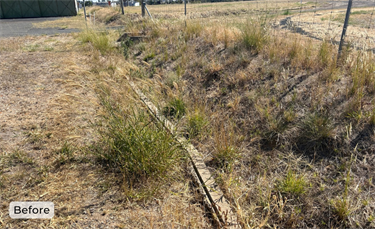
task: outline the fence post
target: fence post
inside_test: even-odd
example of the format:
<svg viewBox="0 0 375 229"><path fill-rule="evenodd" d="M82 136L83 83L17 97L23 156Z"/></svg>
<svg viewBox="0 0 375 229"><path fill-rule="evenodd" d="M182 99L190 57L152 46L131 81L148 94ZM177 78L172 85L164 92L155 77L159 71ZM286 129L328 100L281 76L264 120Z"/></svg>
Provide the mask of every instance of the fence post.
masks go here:
<svg viewBox="0 0 375 229"><path fill-rule="evenodd" d="M141 7L142 13L142 17L145 17L145 2L144 1L146 0L141 0Z"/></svg>
<svg viewBox="0 0 375 229"><path fill-rule="evenodd" d="M122 15L124 15L124 5L123 0L120 0L120 3L122 11Z"/></svg>
<svg viewBox="0 0 375 229"><path fill-rule="evenodd" d="M85 0L83 0L83 5L85 18L85 21L87 21L86 13L85 4Z"/></svg>
<svg viewBox="0 0 375 229"><path fill-rule="evenodd" d="M186 17L187 12L186 5L186 1L188 0L184 0L184 12Z"/></svg>
<svg viewBox="0 0 375 229"><path fill-rule="evenodd" d="M346 14L345 20L342 33L339 46L337 61L339 59L341 54L342 50L343 43L347 28L349 20L352 4L352 0L349 0L347 9Z"/></svg>

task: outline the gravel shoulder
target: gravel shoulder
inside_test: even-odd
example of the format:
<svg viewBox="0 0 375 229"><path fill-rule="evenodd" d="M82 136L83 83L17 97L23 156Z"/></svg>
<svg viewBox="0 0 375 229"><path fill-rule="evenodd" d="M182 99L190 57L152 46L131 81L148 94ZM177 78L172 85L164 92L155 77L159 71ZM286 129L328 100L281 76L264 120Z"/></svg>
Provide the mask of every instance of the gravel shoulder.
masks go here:
<svg viewBox="0 0 375 229"><path fill-rule="evenodd" d="M35 35L50 35L76 32L80 31L78 29L66 28L62 26L57 25L56 27L42 28L37 28L33 27L33 23L52 22L62 18L54 17L44 18L10 19L0 19L0 37L13 37L30 35L34 36Z"/></svg>

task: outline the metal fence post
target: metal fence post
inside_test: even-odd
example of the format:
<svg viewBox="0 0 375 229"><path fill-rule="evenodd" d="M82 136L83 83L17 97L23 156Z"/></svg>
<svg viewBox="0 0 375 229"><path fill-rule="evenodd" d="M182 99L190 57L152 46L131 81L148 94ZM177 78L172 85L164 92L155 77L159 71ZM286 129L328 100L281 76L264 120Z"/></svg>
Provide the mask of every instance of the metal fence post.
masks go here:
<svg viewBox="0 0 375 229"><path fill-rule="evenodd" d="M85 4L85 0L83 0L83 5L85 18L85 21L87 21L86 13Z"/></svg>
<svg viewBox="0 0 375 229"><path fill-rule="evenodd" d="M124 5L123 0L120 0L120 3L122 11L122 15L124 15Z"/></svg>
<svg viewBox="0 0 375 229"><path fill-rule="evenodd" d="M184 0L184 12L186 17L187 12L186 5L186 1L188 0Z"/></svg>
<svg viewBox="0 0 375 229"><path fill-rule="evenodd" d="M141 7L142 13L142 17L145 17L145 0L141 0Z"/></svg>
<svg viewBox="0 0 375 229"><path fill-rule="evenodd" d="M345 20L342 33L339 46L338 55L337 59L339 59L342 51L342 47L343 45L344 39L346 32L349 20L352 4L352 0L349 0L347 9L346 14Z"/></svg>

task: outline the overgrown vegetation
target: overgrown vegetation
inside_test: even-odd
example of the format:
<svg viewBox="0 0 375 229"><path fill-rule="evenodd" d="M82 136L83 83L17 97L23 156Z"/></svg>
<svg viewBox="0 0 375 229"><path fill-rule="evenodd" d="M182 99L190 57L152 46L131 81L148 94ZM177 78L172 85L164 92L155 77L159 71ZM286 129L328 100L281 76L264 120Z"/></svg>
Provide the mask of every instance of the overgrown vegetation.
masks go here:
<svg viewBox="0 0 375 229"><path fill-rule="evenodd" d="M374 150L369 145L374 144L372 91L373 79L372 54L347 48L337 61L337 47L329 42L329 38L319 41L275 29L271 25L273 18L257 16L240 23L202 24L189 21L186 28L182 25L149 26L149 34L158 34L145 44L147 52L134 56L133 61L138 64L137 58L147 59L149 66L141 67L146 71L152 70L156 76L139 85L153 101L158 102L163 109L163 114L179 120L178 124L203 154L207 164L215 173L222 189L239 215L241 224L246 228L265 226L291 228L309 225L319 227L341 227L351 225L370 225L368 220L374 214L368 204L364 205L360 203L370 192L369 186L360 182L359 174L373 174L366 171L364 163L357 161L357 175L356 182L361 188L361 192L349 183L343 187L341 174L348 172L347 162L353 150L364 158ZM344 197L336 198L336 194L345 188ZM207 110L197 109L203 102ZM371 212L365 216L360 213L365 210ZM349 214L353 221L347 221ZM128 29L140 28L135 26Z"/></svg>
<svg viewBox="0 0 375 229"><path fill-rule="evenodd" d="M182 161L183 156L173 137L168 132L164 131L162 126L156 122L144 111L135 107L122 108L117 105L108 97L103 95L101 98L101 103L105 110L105 114L102 116L102 120L97 127L100 138L99 142L94 148L94 153L102 164L119 171L123 175L132 189L141 185L150 180L157 181L163 181L171 174L171 170L175 170Z"/></svg>
<svg viewBox="0 0 375 229"><path fill-rule="evenodd" d="M114 89L105 89L116 94L107 99L110 93L102 94L101 105L105 108L97 127L100 137L92 149L100 166L105 172L112 171L125 186L121 189L128 199L143 200L147 197L155 197L160 184L167 180L175 180L167 171L179 171L175 166L181 164L183 157L170 137L141 109L122 104L124 100L134 100L131 96L119 96L127 91L123 75L129 75L148 97L161 108L163 114L178 124L178 132L185 134L200 151L203 157L238 216L238 221L244 228L265 227L295 228L304 227L332 228L349 227L374 227L373 169L375 165L373 155L375 117L373 94L375 90L374 75L374 58L371 52L346 48L341 58L337 60L337 47L330 42L330 38L320 41L273 28L273 18L255 16L242 21L231 20L203 24L190 19L186 23L175 18L157 20L156 24L136 17L131 20L114 14L98 17L106 24L105 18L112 18L110 24L120 20L128 20L126 31L135 31L150 37L149 41L121 47L116 51L109 39L95 37L106 36L106 33L81 34L80 38L85 48L90 47L91 58L99 63L105 59L106 65L93 66L89 71L98 74L104 85L122 85ZM44 142L35 131L30 136L29 144L39 144ZM75 155L64 144L57 155ZM100 182L103 195L108 191L110 181Z"/></svg>

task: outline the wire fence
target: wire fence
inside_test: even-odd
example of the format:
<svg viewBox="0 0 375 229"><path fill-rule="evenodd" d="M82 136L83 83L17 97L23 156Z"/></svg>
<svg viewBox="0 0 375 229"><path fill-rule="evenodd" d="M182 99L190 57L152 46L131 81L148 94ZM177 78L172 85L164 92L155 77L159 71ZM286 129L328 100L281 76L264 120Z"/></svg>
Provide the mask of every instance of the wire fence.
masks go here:
<svg viewBox="0 0 375 229"><path fill-rule="evenodd" d="M186 5L184 0L146 0L145 4L148 10L154 19L183 19L188 23L196 21L205 24L227 25L248 22L254 19L262 18L275 32L277 31L279 35L288 36L292 33L300 34L318 40L328 40L334 44L338 44L342 33L345 16L348 4L348 1L335 0L331 1L325 0L312 0L308 1L296 0L274 0L252 1L194 0L186 0ZM353 7L351 11L350 19L345 39L346 43L357 49L375 50L375 25L374 20L375 0L364 0L366 1L353 2ZM125 7L125 12L129 14L141 14L141 6L133 6ZM128 1L123 5L129 5ZM143 16L148 17L147 13Z"/></svg>

